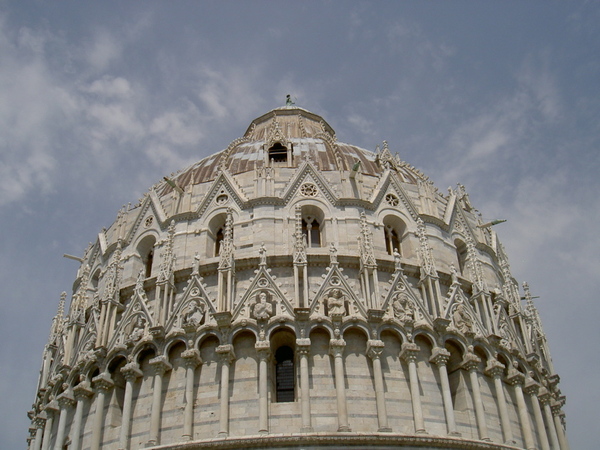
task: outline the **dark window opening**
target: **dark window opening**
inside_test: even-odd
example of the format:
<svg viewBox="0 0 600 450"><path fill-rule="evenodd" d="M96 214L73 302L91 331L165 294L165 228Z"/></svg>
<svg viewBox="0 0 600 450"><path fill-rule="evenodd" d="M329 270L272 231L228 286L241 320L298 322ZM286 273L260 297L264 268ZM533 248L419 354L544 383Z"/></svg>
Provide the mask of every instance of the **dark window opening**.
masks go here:
<svg viewBox="0 0 600 450"><path fill-rule="evenodd" d="M223 228L219 228L219 229L216 234L215 247L215 252L214 256L219 256L220 254L222 242L224 238L224 232Z"/></svg>
<svg viewBox="0 0 600 450"><path fill-rule="evenodd" d="M306 220L304 218L302 221L302 231L303 235L308 247L320 247L321 245L320 227L319 222L314 218L311 222L310 218Z"/></svg>
<svg viewBox="0 0 600 450"><path fill-rule="evenodd" d="M400 241L397 232L393 228L389 227L385 227L385 238L386 250L389 255L393 255L395 248L400 254Z"/></svg>
<svg viewBox="0 0 600 450"><path fill-rule="evenodd" d="M468 255L468 250L466 244L459 240L455 240L455 243L460 273L463 275L465 275L466 264Z"/></svg>
<svg viewBox="0 0 600 450"><path fill-rule="evenodd" d="M294 387L295 383L294 366L294 352L289 346L282 346L275 352L276 366L276 402L294 402Z"/></svg>
<svg viewBox="0 0 600 450"><path fill-rule="evenodd" d="M153 250L150 250L146 258L145 263L145 277L148 278L151 276L152 272L153 258L154 254Z"/></svg>
<svg viewBox="0 0 600 450"><path fill-rule="evenodd" d="M288 156L287 152L287 148L282 145L281 143L277 142L268 150L269 160L276 162L287 162L287 158Z"/></svg>

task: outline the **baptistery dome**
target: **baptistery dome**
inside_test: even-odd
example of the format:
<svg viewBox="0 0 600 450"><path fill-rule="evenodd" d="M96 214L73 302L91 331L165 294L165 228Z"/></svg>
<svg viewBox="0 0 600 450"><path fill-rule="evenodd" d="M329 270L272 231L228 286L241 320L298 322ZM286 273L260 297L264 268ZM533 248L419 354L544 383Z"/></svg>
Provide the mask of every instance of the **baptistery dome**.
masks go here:
<svg viewBox="0 0 600 450"><path fill-rule="evenodd" d="M332 127L321 117L292 104L271 111L254 120L243 135L223 150L153 185L136 206L121 208L113 225L103 229L84 253L66 315L64 293L45 350L31 421L30 449L243 448L480 448L566 449L563 402L542 325L527 285L521 294L496 233L473 208L463 185L442 194L423 173L393 155L385 142L374 152L339 142Z"/></svg>

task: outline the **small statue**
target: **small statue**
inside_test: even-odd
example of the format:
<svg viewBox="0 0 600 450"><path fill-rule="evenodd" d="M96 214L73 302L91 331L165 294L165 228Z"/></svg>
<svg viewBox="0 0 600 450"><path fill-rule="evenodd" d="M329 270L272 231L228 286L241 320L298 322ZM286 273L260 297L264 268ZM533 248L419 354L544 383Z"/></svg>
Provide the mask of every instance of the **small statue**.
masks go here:
<svg viewBox="0 0 600 450"><path fill-rule="evenodd" d="M200 257L198 253L196 252L194 257L192 275L199 275L200 261Z"/></svg>
<svg viewBox="0 0 600 450"><path fill-rule="evenodd" d="M327 300L328 316L341 316L345 315L345 297L340 289L334 288L328 293Z"/></svg>
<svg viewBox="0 0 600 450"><path fill-rule="evenodd" d="M455 328L456 328L462 333L469 333L473 331L473 323L471 317L465 309L463 304L461 302L456 308L453 314L453 319Z"/></svg>
<svg viewBox="0 0 600 450"><path fill-rule="evenodd" d="M409 297L406 293L400 293L395 299L392 304L394 315L395 318L402 322L410 321L414 321L414 308L412 303Z"/></svg>
<svg viewBox="0 0 600 450"><path fill-rule="evenodd" d="M286 96L286 106L290 106L295 104L291 98L291 96L292 95L288 94Z"/></svg>
<svg viewBox="0 0 600 450"><path fill-rule="evenodd" d="M265 292L261 292L258 297L258 302L254 306L253 312L254 314L254 318L258 320L265 320L270 318L273 314L273 307L267 300L267 295Z"/></svg>
<svg viewBox="0 0 600 450"><path fill-rule="evenodd" d="M136 342L140 340L144 334L145 328L145 321L144 317L139 313L136 317L133 329L129 335L129 341Z"/></svg>
<svg viewBox="0 0 600 450"><path fill-rule="evenodd" d="M330 245L329 254L330 252L330 264L332 265L337 264L337 250L333 242L331 242Z"/></svg>
<svg viewBox="0 0 600 450"><path fill-rule="evenodd" d="M190 301L184 314L184 319L183 321L185 325L197 326L202 324L204 320L205 312L204 306L200 304L201 303L194 299Z"/></svg>
<svg viewBox="0 0 600 450"><path fill-rule="evenodd" d="M396 271L400 271L402 270L401 261L401 256L397 248L394 248L393 253L395 269Z"/></svg>
<svg viewBox="0 0 600 450"><path fill-rule="evenodd" d="M266 248L263 241L262 243L261 241L261 245L259 249L259 260L260 260L259 264L262 266L266 265L267 260L266 253Z"/></svg>
<svg viewBox="0 0 600 450"><path fill-rule="evenodd" d="M450 267L451 277L452 285L456 285L460 284L458 278L456 267L455 268L454 264L451 264Z"/></svg>

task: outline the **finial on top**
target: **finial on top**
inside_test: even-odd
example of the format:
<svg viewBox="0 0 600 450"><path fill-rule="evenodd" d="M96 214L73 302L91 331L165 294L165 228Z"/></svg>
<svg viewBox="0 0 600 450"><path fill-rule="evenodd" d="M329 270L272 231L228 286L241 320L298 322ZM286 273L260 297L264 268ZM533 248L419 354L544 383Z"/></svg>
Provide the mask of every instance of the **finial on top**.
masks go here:
<svg viewBox="0 0 600 450"><path fill-rule="evenodd" d="M290 94L287 94L286 97L286 106L290 106L295 104L295 103L292 99Z"/></svg>

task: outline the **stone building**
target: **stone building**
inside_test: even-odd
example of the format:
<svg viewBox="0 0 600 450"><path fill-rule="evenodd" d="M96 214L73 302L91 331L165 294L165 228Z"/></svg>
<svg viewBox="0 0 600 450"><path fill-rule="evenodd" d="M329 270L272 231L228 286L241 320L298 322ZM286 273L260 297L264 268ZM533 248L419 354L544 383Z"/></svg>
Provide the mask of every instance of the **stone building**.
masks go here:
<svg viewBox="0 0 600 450"><path fill-rule="evenodd" d="M508 259L490 223L483 223L462 185L441 194L424 174L392 154L386 143L373 152L339 142L333 129L319 116L289 103L254 120L243 135L223 150L155 184L134 207L123 207L112 226L101 231L82 257L67 315L63 293L46 348L31 417L29 449L247 448L372 448L567 449L561 394L540 319L526 283L521 292L510 270Z"/></svg>

